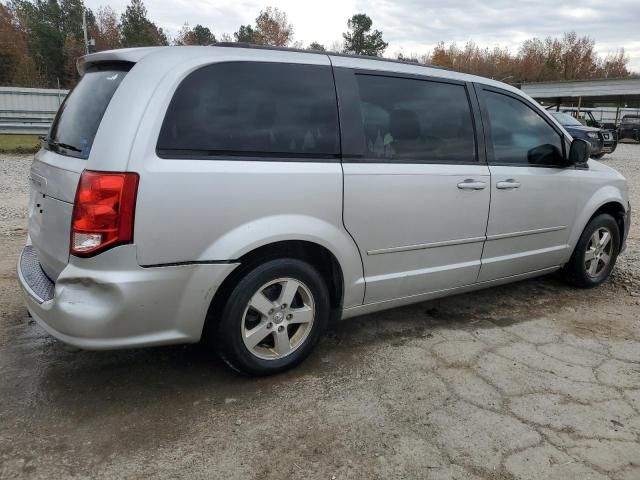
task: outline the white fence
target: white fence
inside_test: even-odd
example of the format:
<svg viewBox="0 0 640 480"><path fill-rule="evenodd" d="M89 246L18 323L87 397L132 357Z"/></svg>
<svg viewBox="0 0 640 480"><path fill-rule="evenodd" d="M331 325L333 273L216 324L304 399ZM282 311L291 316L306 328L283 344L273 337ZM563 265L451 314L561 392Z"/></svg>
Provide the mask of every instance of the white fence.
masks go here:
<svg viewBox="0 0 640 480"><path fill-rule="evenodd" d="M596 108L590 109L596 120L605 123L616 123L616 113L618 114L617 123L619 124L621 119L627 114L632 115L640 115L640 108L627 108L621 107L617 113L616 111L616 107L594 107Z"/></svg>
<svg viewBox="0 0 640 480"><path fill-rule="evenodd" d="M46 134L56 113L69 90L24 88L16 87L0 87L0 134Z"/></svg>

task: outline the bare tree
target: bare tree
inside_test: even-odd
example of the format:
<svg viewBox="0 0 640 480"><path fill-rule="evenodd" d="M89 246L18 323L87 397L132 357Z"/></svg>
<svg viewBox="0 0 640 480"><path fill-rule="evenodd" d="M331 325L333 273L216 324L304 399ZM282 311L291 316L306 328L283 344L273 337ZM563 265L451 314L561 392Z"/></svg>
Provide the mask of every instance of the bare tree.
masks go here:
<svg viewBox="0 0 640 480"><path fill-rule="evenodd" d="M255 38L257 44L285 47L293 40L293 27L288 21L287 14L276 7L268 7L262 10L256 19Z"/></svg>
<svg viewBox="0 0 640 480"><path fill-rule="evenodd" d="M100 6L97 12L95 24L90 33L92 38L94 38L96 43L95 47L96 51L108 50L113 49L120 48L121 44L120 39L120 34L118 17L115 11L109 6L104 7Z"/></svg>
<svg viewBox="0 0 640 480"><path fill-rule="evenodd" d="M77 58L83 56L85 52L83 41L79 40L73 35L67 35L65 39L63 50L64 65L63 70L63 84L68 88L73 88L79 79L79 75L77 70L76 63Z"/></svg>
<svg viewBox="0 0 640 480"><path fill-rule="evenodd" d="M626 56L624 48L612 53L607 54L603 59L599 59L597 72L597 76L603 78L615 78L626 77L630 75L627 65L630 57Z"/></svg>
<svg viewBox="0 0 640 480"><path fill-rule="evenodd" d="M459 71L500 79L509 79L512 83L561 80L624 77L631 75L627 68L628 60L623 50L600 58L595 51L595 42L587 36L580 37L574 32L567 32L560 38L534 38L524 41L515 55L506 49L498 47L491 49L479 47L472 42L468 42L462 50L454 42L448 46L441 42L433 49L430 58L432 64L446 67Z"/></svg>

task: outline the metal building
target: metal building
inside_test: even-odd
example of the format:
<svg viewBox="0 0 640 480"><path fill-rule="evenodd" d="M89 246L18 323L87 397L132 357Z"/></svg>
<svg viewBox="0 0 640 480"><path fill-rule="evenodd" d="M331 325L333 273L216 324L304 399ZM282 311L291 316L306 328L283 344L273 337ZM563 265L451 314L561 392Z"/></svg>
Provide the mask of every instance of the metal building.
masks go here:
<svg viewBox="0 0 640 480"><path fill-rule="evenodd" d="M584 80L532 83L525 83L521 85L521 89L543 105L572 106L580 108L585 107L614 107L616 111L615 120L616 125L621 115L621 109L640 108L640 78L625 78L619 79Z"/></svg>

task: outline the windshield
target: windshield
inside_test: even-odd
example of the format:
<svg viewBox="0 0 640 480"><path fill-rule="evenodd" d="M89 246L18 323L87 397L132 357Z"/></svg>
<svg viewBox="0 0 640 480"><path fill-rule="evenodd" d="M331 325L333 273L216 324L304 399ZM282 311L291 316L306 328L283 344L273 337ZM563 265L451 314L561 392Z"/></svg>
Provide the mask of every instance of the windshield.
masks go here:
<svg viewBox="0 0 640 480"><path fill-rule="evenodd" d="M103 115L109 103L117 88L125 76L130 65L112 65L99 65L89 68L75 88L69 94L58 111L45 142L45 148L55 151L60 154L84 159L88 158L96 133Z"/></svg>
<svg viewBox="0 0 640 480"><path fill-rule="evenodd" d="M564 126L583 126L582 123L581 123L570 115L565 113L552 113L552 114L559 123Z"/></svg>
<svg viewBox="0 0 640 480"><path fill-rule="evenodd" d="M627 117L629 116L622 118L622 123L639 124L640 124L640 117Z"/></svg>

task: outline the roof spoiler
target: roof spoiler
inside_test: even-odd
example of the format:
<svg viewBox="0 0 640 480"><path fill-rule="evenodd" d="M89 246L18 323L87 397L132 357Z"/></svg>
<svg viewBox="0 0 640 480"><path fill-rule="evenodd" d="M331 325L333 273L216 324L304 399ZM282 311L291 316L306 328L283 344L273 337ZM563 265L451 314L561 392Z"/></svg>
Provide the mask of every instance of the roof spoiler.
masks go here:
<svg viewBox="0 0 640 480"><path fill-rule="evenodd" d="M83 75L87 70L91 66L98 63L136 63L150 53L161 47L141 47L139 48L132 48L112 50L103 51L96 53L86 55L78 58L76 62L77 69L80 75Z"/></svg>

